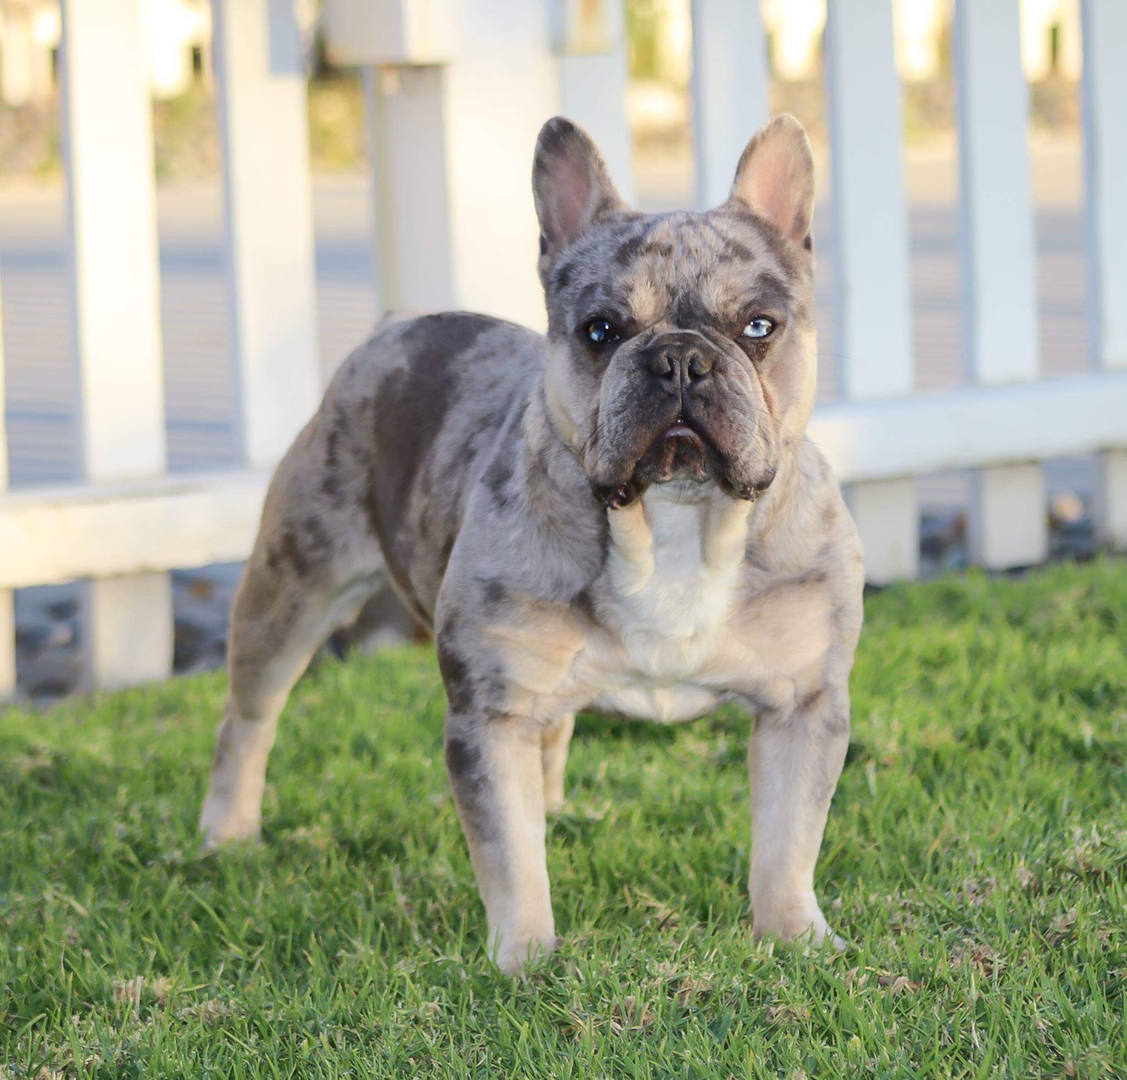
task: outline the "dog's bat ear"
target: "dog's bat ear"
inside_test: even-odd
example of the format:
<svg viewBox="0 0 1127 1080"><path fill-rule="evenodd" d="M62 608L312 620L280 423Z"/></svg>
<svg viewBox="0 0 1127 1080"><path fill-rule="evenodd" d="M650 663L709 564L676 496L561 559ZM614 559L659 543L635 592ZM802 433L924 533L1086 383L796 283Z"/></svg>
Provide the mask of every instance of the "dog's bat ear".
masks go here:
<svg viewBox="0 0 1127 1080"><path fill-rule="evenodd" d="M792 115L782 114L772 119L759 130L742 153L728 202L741 204L772 223L785 236L796 244L809 250L814 204L814 167L810 143L804 128Z"/></svg>
<svg viewBox="0 0 1127 1080"><path fill-rule="evenodd" d="M543 254L553 255L571 243L602 214L625 207L611 180L604 160L590 137L579 127L563 117L554 117L545 123L538 137L534 159L532 182L535 205L541 228Z"/></svg>

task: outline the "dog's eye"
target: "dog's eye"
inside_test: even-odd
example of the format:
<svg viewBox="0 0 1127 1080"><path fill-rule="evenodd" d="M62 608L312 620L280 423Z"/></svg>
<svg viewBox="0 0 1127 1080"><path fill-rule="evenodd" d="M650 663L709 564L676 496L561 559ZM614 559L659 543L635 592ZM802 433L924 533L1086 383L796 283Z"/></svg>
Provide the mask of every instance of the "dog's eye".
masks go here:
<svg viewBox="0 0 1127 1080"><path fill-rule="evenodd" d="M619 341L620 335L614 326L608 321L604 319L596 319L586 325L585 332L587 339L593 344L600 346Z"/></svg>
<svg viewBox="0 0 1127 1080"><path fill-rule="evenodd" d="M742 336L753 339L762 339L768 337L774 329L774 324L772 320L763 316L752 319L742 330Z"/></svg>

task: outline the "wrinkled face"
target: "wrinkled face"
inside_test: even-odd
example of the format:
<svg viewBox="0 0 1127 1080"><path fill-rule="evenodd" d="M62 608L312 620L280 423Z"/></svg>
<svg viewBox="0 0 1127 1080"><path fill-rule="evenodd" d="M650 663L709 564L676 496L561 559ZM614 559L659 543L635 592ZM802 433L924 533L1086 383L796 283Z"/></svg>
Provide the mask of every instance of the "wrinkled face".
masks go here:
<svg viewBox="0 0 1127 1080"><path fill-rule="evenodd" d="M637 214L621 206L590 141L571 125L544 148L553 120L541 135L534 184L545 239L540 268L548 306L550 354L545 386L552 423L580 460L597 494L612 506L626 505L651 485L681 479L716 484L734 498L753 499L772 482L782 448L802 433L812 407L816 377L809 211L787 199L772 205L797 240L792 239L750 202L737 198L708 213ZM542 164L553 148L568 161L545 186Z"/></svg>

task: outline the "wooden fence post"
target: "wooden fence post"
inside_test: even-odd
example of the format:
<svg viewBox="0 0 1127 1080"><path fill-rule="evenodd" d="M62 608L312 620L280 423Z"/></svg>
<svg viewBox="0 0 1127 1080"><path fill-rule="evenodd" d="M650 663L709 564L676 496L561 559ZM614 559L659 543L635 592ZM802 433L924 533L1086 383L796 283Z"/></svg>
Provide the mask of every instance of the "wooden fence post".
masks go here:
<svg viewBox="0 0 1127 1080"><path fill-rule="evenodd" d="M913 387L907 212L902 172L900 91L894 61L891 0L834 0L828 6L825 46L832 163L834 224L836 233L838 341L844 397L856 401L906 397ZM919 520L914 480L909 478L854 485L848 492L850 507L865 547L867 580L876 583L917 576L919 561Z"/></svg>
<svg viewBox="0 0 1127 1080"><path fill-rule="evenodd" d="M306 71L292 0L213 0L214 49L222 139L230 309L244 463L255 469L274 466L318 406L322 390L317 340L313 218L306 107Z"/></svg>
<svg viewBox="0 0 1127 1080"><path fill-rule="evenodd" d="M1127 203L1121 195L1127 174L1127 133L1123 120L1124 102L1127 98L1127 67L1123 64L1122 47L1127 37L1127 5L1118 0L1082 0L1083 46L1083 94L1090 351L1095 366L1109 371L1127 369ZM1116 549L1127 549L1127 449L1109 449L1101 453L1097 494L1097 526L1101 540Z"/></svg>
<svg viewBox="0 0 1127 1080"><path fill-rule="evenodd" d="M94 484L163 474L166 464L154 168L147 54L140 0L64 0L62 7L63 43L63 108L69 207L74 346L80 395L81 444L86 478ZM98 688L167 677L172 663L172 605L168 575L162 572L90 582L86 626L90 681Z"/></svg>
<svg viewBox="0 0 1127 1080"><path fill-rule="evenodd" d="M969 369L976 384L988 386L1037 380L1039 373L1037 325L1036 254L1028 146L1028 91L1020 60L1018 5L1008 0L956 0L955 45L958 91L964 297ZM1041 466L1015 463L976 471L970 533L975 561L996 569L1042 562L1048 555L1047 518Z"/></svg>

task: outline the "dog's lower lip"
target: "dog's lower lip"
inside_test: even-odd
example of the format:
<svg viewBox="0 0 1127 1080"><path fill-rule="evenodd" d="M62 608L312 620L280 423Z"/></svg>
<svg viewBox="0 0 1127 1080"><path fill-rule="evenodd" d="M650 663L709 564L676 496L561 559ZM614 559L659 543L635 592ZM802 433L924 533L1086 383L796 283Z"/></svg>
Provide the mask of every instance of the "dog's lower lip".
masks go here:
<svg viewBox="0 0 1127 1080"><path fill-rule="evenodd" d="M683 419L678 418L664 433L664 438L674 438L694 436L697 434L687 425Z"/></svg>

